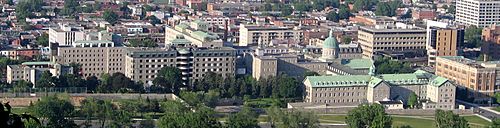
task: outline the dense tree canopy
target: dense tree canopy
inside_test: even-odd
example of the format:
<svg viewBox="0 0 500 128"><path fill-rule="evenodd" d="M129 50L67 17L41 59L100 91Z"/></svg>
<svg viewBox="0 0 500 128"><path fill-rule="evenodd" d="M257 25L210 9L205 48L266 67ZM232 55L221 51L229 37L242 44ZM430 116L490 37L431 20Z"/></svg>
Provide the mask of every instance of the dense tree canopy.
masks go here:
<svg viewBox="0 0 500 128"><path fill-rule="evenodd" d="M16 5L16 15L17 19L22 19L21 22L22 22L26 21L23 19L28 18L34 17L33 11L34 12L40 12L42 9L43 4L44 4L43 0L19 0L17 4Z"/></svg>
<svg viewBox="0 0 500 128"><path fill-rule="evenodd" d="M208 108L204 107L197 108L197 110L196 111L192 111L181 103L177 101L166 101L165 104L161 104L163 105L161 106L165 108L165 115L160 118L157 123L158 127L167 128L216 128L221 127L221 125L216 119L214 116L215 112L212 110Z"/></svg>
<svg viewBox="0 0 500 128"><path fill-rule="evenodd" d="M411 106L409 107L411 108L415 108L418 103L417 95L413 92L412 91L409 97L408 96L408 101L407 105Z"/></svg>
<svg viewBox="0 0 500 128"><path fill-rule="evenodd" d="M42 35L36 38L36 44L40 46L46 47L49 46L49 35L47 33L43 33Z"/></svg>
<svg viewBox="0 0 500 128"><path fill-rule="evenodd" d="M46 123L48 127L61 128L69 128L76 127L76 125L70 117L75 113L72 112L76 109L74 107L69 100L69 99L62 98L57 96L58 95L50 95L52 96L42 97L41 100L36 103L32 108L33 111L36 116L41 118L43 121L47 121Z"/></svg>
<svg viewBox="0 0 500 128"><path fill-rule="evenodd" d="M411 66L410 63L405 63L393 60L392 60L389 58L379 58L375 60L376 72L378 74L385 74L404 73L410 73L414 72L414 71Z"/></svg>
<svg viewBox="0 0 500 128"><path fill-rule="evenodd" d="M150 39L140 40L132 39L134 40L129 40L129 46L134 47L156 47L158 46L156 42Z"/></svg>
<svg viewBox="0 0 500 128"><path fill-rule="evenodd" d="M392 118L388 115L385 112L385 111L384 107L379 104L363 104L352 110L348 112L348 114L346 118L346 122L349 126L351 128L362 128L366 127L375 128L390 128L392 123Z"/></svg>
<svg viewBox="0 0 500 128"><path fill-rule="evenodd" d="M251 110L251 108L246 107L242 107L244 108L239 112L235 114L231 114L228 119L227 126L229 128L259 128L258 121L257 122L258 115L259 114L257 114Z"/></svg>
<svg viewBox="0 0 500 128"><path fill-rule="evenodd" d="M271 126L271 127L290 128L315 128L319 127L319 121L317 116L312 113L308 112L298 111L284 111L279 109L278 107L273 106L271 107L266 109L267 117L267 121Z"/></svg>
<svg viewBox="0 0 500 128"><path fill-rule="evenodd" d="M465 47L470 48L477 48L481 46L483 42L483 40L481 38L482 28L479 28L475 26L469 26L465 31L464 40L465 38Z"/></svg>
<svg viewBox="0 0 500 128"><path fill-rule="evenodd" d="M103 17L104 19L111 24L113 24L114 25L119 19L118 13L117 15L114 11L110 10L106 10L105 12L104 10Z"/></svg>
<svg viewBox="0 0 500 128"><path fill-rule="evenodd" d="M445 111L437 109L435 113L435 117L436 127L439 128L469 128L469 126L467 120L466 121L464 117L461 117L457 114L455 114L451 111Z"/></svg>

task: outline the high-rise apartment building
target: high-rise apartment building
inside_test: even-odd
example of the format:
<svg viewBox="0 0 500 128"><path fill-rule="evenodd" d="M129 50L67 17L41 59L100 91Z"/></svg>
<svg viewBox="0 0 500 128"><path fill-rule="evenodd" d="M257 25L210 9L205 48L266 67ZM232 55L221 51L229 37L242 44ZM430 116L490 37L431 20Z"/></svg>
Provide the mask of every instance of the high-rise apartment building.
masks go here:
<svg viewBox="0 0 500 128"><path fill-rule="evenodd" d="M500 92L500 62L496 61L485 62L481 62L465 58L462 56L444 56L436 58L436 75L447 78L455 83L460 86L468 89L476 93L471 93L474 98L478 100L484 99L489 100L488 96L492 96L496 92Z"/></svg>
<svg viewBox="0 0 500 128"><path fill-rule="evenodd" d="M373 27L361 27L358 31L358 41L361 45L363 52L363 58L372 58L376 52L387 51L402 51L409 52L413 51L418 52L425 51L426 30L424 29L409 25L398 23L394 26L382 25L377 25Z"/></svg>
<svg viewBox="0 0 500 128"><path fill-rule="evenodd" d="M456 0L456 21L467 25L472 25L480 27L485 27L492 24L499 23L500 23L500 1L496 0Z"/></svg>
<svg viewBox="0 0 500 128"><path fill-rule="evenodd" d="M240 32L239 41L239 46L242 46L257 45L259 38L262 38L262 43L264 44L268 44L273 40L291 40L297 42L302 42L304 41L303 36L303 31L301 30L297 27L293 28L285 27L270 26L252 25L246 25L242 24L240 25L239 34Z"/></svg>
<svg viewBox="0 0 500 128"><path fill-rule="evenodd" d="M428 65L430 66L434 66L435 64L436 56L457 56L460 52L460 48L459 48L464 42L464 29L451 26L447 23L432 21L427 21L427 39L426 43L428 60Z"/></svg>

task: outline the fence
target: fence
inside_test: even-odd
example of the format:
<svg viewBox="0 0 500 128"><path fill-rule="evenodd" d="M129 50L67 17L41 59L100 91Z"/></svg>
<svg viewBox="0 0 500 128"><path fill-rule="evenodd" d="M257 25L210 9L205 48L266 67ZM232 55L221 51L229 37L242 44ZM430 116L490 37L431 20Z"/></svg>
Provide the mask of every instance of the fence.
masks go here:
<svg viewBox="0 0 500 128"><path fill-rule="evenodd" d="M63 93L82 94L87 93L87 88L85 87L62 87L60 88L32 88L24 89L8 88L4 88L0 89L0 97L6 98L15 97L26 97L41 96L56 93Z"/></svg>

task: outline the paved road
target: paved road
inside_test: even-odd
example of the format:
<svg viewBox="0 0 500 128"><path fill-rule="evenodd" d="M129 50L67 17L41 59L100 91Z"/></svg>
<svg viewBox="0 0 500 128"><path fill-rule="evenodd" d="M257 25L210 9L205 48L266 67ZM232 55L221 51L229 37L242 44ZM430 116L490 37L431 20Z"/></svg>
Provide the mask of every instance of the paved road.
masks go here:
<svg viewBox="0 0 500 128"><path fill-rule="evenodd" d="M474 113L475 113L484 117L488 118L490 120L497 118L500 118L500 112L497 112L491 109L486 107L482 107L476 104L470 103L464 101L456 100L458 104L459 103L465 105L467 107L475 108L474 109Z"/></svg>

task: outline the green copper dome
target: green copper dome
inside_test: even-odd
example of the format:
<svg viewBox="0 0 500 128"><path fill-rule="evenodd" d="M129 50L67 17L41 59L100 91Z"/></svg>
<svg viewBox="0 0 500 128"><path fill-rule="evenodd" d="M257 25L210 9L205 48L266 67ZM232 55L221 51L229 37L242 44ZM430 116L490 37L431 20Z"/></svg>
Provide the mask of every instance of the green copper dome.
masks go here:
<svg viewBox="0 0 500 128"><path fill-rule="evenodd" d="M330 30L329 35L329 37L324 40L323 44L323 48L339 48L339 44L336 38L334 37L333 36L333 30L334 29Z"/></svg>

